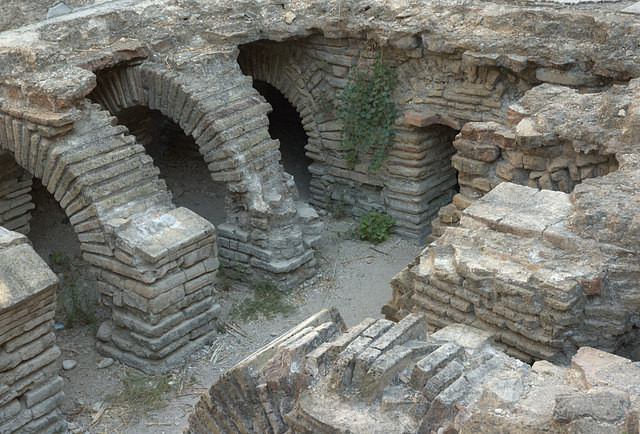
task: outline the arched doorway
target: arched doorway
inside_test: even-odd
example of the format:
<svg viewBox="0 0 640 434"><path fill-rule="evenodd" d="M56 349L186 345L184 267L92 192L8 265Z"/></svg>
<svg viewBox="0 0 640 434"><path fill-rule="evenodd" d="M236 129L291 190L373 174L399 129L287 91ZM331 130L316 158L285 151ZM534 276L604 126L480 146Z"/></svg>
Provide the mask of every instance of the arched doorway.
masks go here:
<svg viewBox="0 0 640 434"><path fill-rule="evenodd" d="M286 172L293 176L301 200L308 201L310 194L309 190L311 181L311 174L308 167L314 161L306 155L305 150L308 139L307 134L303 127L301 117L294 107L277 88L264 81L254 80L253 85L274 109L268 114L269 122L269 132L272 138L280 141L281 162Z"/></svg>

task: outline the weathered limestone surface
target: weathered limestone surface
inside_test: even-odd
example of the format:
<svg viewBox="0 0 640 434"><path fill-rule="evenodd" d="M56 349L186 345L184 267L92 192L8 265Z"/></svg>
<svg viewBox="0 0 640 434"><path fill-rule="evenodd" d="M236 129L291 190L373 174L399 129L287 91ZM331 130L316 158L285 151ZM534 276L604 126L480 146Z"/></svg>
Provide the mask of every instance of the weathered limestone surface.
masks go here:
<svg viewBox="0 0 640 434"><path fill-rule="evenodd" d="M395 324L385 320L369 319L346 331L339 315L333 308L318 313L225 373L201 398L190 418L185 433L234 433L238 432L311 433L420 433L441 432L452 433L523 432L636 432L640 395L637 379L640 369L637 363L589 347L581 348L572 359L572 367L561 367L545 361L529 365L506 355L493 344L495 334L464 325L451 325L429 335L424 315L412 314Z"/></svg>
<svg viewBox="0 0 640 434"><path fill-rule="evenodd" d="M312 275L316 265L311 248L320 228L314 210L296 204L295 185L279 164L278 144L267 135L267 106L243 72L276 85L299 110L310 139L306 151L313 159L312 204L326 208L341 200L361 211L379 207L398 218L398 233L423 241L434 216L433 235L442 235L444 226L461 224L412 265L416 281L398 279L389 315L403 317L414 307L435 314L427 319L440 327L454 320L481 324L495 332L514 355L565 359L582 344L624 352L636 345L638 212L638 111L635 104L640 73L637 17L623 11L628 4L561 4L436 1L432 2L345 0L336 9L323 1L218 2L157 0L104 1L89 8L90 0L69 3L71 12L41 22L46 2L2 4L16 20L2 22L0 37L0 145L20 167L41 180L63 207L80 238L85 257L99 276L102 299L114 309L111 320L101 329L102 350L152 370L161 368L205 339L216 315L211 299L218 256L225 265L248 267L250 277L261 275L292 285ZM194 138L215 179L229 186L228 221L214 233L211 226L183 210L176 210L152 160L111 115L140 105L162 112ZM366 68L378 46L398 74L396 137L386 165L372 176L361 166L347 171L339 139L340 126L330 113L330 101L358 67ZM27 232L29 175L10 170L9 180L0 179L0 217L7 226ZM491 208L462 211L504 181L564 193L528 195L526 210L513 201L491 203ZM442 266L446 276L436 282L428 270ZM159 237L182 237L163 250ZM524 305L518 297L532 297L532 311L519 309ZM515 274L503 278L502 264ZM502 278L511 286L493 288ZM520 211L509 216L501 206ZM176 230L174 222L190 226Z"/></svg>
<svg viewBox="0 0 640 434"><path fill-rule="evenodd" d="M56 345L53 330L53 320L55 309L55 295L58 279L31 247L25 236L0 227L0 433L53 433L65 429L66 424L58 407L65 397L62 387L63 381L58 375L57 360L61 352Z"/></svg>
<svg viewBox="0 0 640 434"><path fill-rule="evenodd" d="M635 323L639 311L632 291L624 292L617 289L631 286L637 272L637 256L627 249L580 238L567 228L573 207L568 194L503 183L463 211L460 226L447 228L443 236L428 246L418 258L392 280L393 300L382 309L390 317L401 318L409 312L424 312L431 326L440 328L453 323L462 323L492 331L507 353L528 360L537 358L566 363L579 347L591 346L637 358L638 333Z"/></svg>
<svg viewBox="0 0 640 434"><path fill-rule="evenodd" d="M197 51L176 54L169 60L181 70L179 75L164 63L149 61L115 69L99 75L97 87L89 96L114 115L140 105L159 111L180 126L185 133L193 137L200 153L209 164L212 180L226 184L229 193L226 208L228 221L218 228L220 258L228 269L242 268L244 277L249 280L266 276L289 287L302 281L315 273L315 260L309 246L322 228L312 222L318 217L298 210L297 191L290 176L284 172L279 164L278 142L271 139L267 129L268 121L265 115L271 110L251 84L251 80L242 75L235 60L236 53L232 49L223 55Z"/></svg>

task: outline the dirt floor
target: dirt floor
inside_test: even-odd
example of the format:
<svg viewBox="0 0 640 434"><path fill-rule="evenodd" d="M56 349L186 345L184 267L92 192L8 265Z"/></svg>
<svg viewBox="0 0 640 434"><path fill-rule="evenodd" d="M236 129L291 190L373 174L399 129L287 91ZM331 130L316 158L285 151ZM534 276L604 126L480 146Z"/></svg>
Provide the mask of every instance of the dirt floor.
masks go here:
<svg viewBox="0 0 640 434"><path fill-rule="evenodd" d="M380 308L391 296L389 280L418 254L421 247L395 236L376 246L349 237L346 233L357 225L354 219L336 220L330 215L325 216L325 231L317 252L320 270L316 277L293 290L288 299L296 308L294 312L269 319L263 318L245 321L231 313L232 309L252 293L248 286L232 281L228 291L218 285L217 301L223 309L222 324L213 344L200 349L164 377L146 377L117 362L106 368L98 368L104 358L94 350L96 325L109 314L98 306L94 280L88 273L73 229L53 198L41 188L34 191L35 209L30 238L37 252L44 258L66 256L71 262L67 265L79 279L71 283L81 289L79 297L81 302L89 300L96 317L96 324L66 326L56 332L62 355L59 362L67 398L62 409L73 433L181 433L187 424L187 419L200 395L223 372L298 323L327 306L337 306L349 327L368 317L381 318ZM176 204L190 208L216 223L224 218L217 193L213 193L204 181L208 176L203 160L183 158L159 168L169 187L174 193ZM123 379L137 379L143 383L138 387L145 395L144 386L152 385L155 390L165 386L167 391L153 402L160 407L152 411L141 404L128 404L118 401L130 388L125 388ZM77 362L77 366L65 371L61 366L65 360ZM63 324L66 319L60 311L56 320ZM183 170L188 170L189 176L185 178Z"/></svg>

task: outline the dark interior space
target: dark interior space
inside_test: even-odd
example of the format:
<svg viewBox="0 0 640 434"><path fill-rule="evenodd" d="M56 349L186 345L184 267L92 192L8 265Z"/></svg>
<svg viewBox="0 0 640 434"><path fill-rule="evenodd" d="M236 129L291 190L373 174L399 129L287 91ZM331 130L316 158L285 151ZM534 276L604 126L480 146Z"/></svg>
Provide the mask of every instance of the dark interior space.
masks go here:
<svg viewBox="0 0 640 434"><path fill-rule="evenodd" d="M311 174L308 169L313 160L305 155L305 148L307 141L307 135L302 124L302 120L295 108L278 89L263 81L254 80L253 85L272 107L273 111L268 116L270 124L269 131L272 138L280 140L281 163L287 173L293 175L301 200L308 201L311 178Z"/></svg>
<svg viewBox="0 0 640 434"><path fill-rule="evenodd" d="M210 221L213 225L218 225L226 221L225 203L227 190L224 183L214 182L211 178L208 166L201 155L193 137L187 136L179 126L158 111L149 109L145 107L133 107L116 114L120 124L126 126L139 143L145 147L147 154L153 158L155 164L160 170L160 178L164 179L168 189L173 193L173 200L176 205L188 208Z"/></svg>

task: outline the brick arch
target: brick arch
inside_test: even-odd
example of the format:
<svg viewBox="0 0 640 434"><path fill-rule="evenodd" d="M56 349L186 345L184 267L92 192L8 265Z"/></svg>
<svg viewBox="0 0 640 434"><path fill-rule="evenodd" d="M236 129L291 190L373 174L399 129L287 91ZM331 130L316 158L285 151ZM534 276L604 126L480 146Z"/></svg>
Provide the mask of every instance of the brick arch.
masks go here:
<svg viewBox="0 0 640 434"><path fill-rule="evenodd" d="M111 310L111 318L100 325L97 346L101 352L147 372L163 371L206 342L217 324L218 306L213 303L212 292L218 264L215 231L212 225L189 210L175 207L151 159L133 137L126 134L126 128L117 125L114 118L97 104L82 99L73 108L63 113L47 112L41 109L13 111L5 103L0 120L0 148L10 152L17 163L40 180L64 210L79 237L84 258L99 281L97 287L102 303Z"/></svg>
<svg viewBox="0 0 640 434"><path fill-rule="evenodd" d="M293 54L284 47L279 46L279 50L270 49L268 45L261 45L262 50L241 50L238 60L244 74L249 76L256 80L264 81L280 91L296 110L301 117L303 127L309 136L309 142L307 146L319 146L320 140L317 133L318 129L315 118L319 111L312 94L308 91L304 76L313 77L321 68L319 63L315 63L303 74L295 62ZM280 50L288 51L284 56Z"/></svg>
<svg viewBox="0 0 640 434"><path fill-rule="evenodd" d="M227 203L227 222L217 227L220 240L220 259L226 265L234 268L238 266L249 272L242 274L248 279L265 276L289 286L310 277L315 271L315 264L306 231L301 230L303 223L294 199L296 195L295 185L279 163L279 144L269 136L267 113L272 109L253 87L251 78L243 75L234 58L220 61L215 59L197 69L188 67L177 72L167 63L146 62L138 66L126 66L98 73L97 85L91 97L114 115L129 107L142 106L158 111L181 127L184 133L193 137L214 181L225 183L230 193Z"/></svg>

